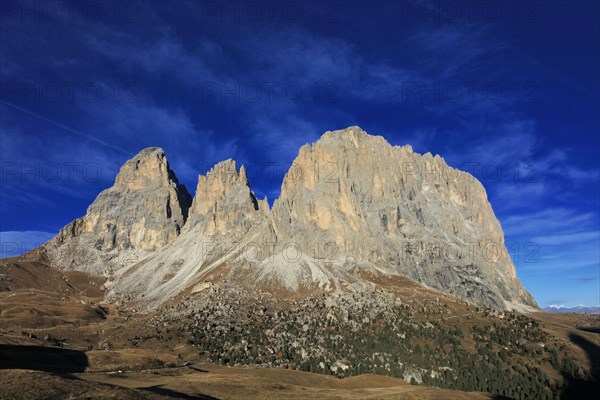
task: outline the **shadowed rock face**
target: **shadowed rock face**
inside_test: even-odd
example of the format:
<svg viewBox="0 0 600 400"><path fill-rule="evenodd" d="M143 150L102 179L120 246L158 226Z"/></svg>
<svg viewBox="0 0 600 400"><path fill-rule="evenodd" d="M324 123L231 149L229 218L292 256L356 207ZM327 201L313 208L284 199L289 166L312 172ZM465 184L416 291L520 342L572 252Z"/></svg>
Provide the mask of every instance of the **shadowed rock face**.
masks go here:
<svg viewBox="0 0 600 400"><path fill-rule="evenodd" d="M220 268L226 270L225 278L245 285L281 290L356 290L368 283L362 277L365 271L378 274L401 274L425 285L473 303L499 308L538 307L519 281L505 246L503 233L490 205L484 188L472 175L450 168L440 156L414 154L410 146L392 146L382 137L369 135L356 126L325 134L315 144L303 146L283 182L280 196L270 211L266 200L258 201L252 192L243 166L238 170L233 160L223 161L199 179L193 204L184 186L179 185L160 148L146 149L124 165L113 187L101 193L83 217L66 226L59 235L45 246L55 264L110 275L112 293L144 294L146 301L160 302L198 285ZM98 263L89 264L90 253L92 260L112 260L112 271L102 270ZM218 254L205 249L225 243L236 245Z"/></svg>

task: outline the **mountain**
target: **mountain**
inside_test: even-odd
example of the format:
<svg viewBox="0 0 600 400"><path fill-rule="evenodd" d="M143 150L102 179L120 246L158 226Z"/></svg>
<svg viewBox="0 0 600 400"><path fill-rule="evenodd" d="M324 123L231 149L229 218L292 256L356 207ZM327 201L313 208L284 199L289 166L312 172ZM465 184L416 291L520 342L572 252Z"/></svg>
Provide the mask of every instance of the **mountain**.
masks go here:
<svg viewBox="0 0 600 400"><path fill-rule="evenodd" d="M156 307L168 300L193 295L215 284L225 282L287 296L323 292L361 292L382 278L403 275L429 288L474 304L501 309L533 310L537 308L535 301L519 281L505 246L503 232L488 200L484 187L471 175L448 166L440 156L415 154L410 146L392 146L382 136L371 136L356 126L345 129L326 133L316 142L301 147L283 182L280 196L270 209L267 201L255 198L244 167L238 167L234 160L223 161L199 179L194 200L170 169L163 151L156 148L145 149L124 165L111 188L101 193L84 216L67 225L57 236L43 246L47 258L59 268L80 270L105 277L109 298L123 302L136 301L145 306Z"/></svg>
<svg viewBox="0 0 600 400"><path fill-rule="evenodd" d="M478 304L499 308L518 308L521 304L535 306L535 302L517 279L514 267L505 248L502 229L491 208L484 188L472 175L450 168L440 156L415 154L410 146L391 146L383 137L369 135L356 126L344 130L325 133L315 144L302 147L283 183L280 197L273 205L274 224L279 241L297 243L305 254L317 245L321 256L335 259L331 268L322 268L336 275L340 269L351 270L356 266L389 274L401 274L425 285ZM329 266L326 259L319 266Z"/></svg>
<svg viewBox="0 0 600 400"><path fill-rule="evenodd" d="M120 170L112 187L100 193L93 203L88 207L86 215L71 222L62 229L59 234L43 246L47 256L55 265L65 269L79 270L109 277L120 268L144 257L174 240L179 234L186 221L192 198L185 187L179 183L174 173L170 168L163 150L158 148L147 148L125 163Z"/></svg>
<svg viewBox="0 0 600 400"><path fill-rule="evenodd" d="M543 311L554 313L570 313L593 314L600 314L600 306L592 306L578 305L570 307L565 306L561 305L552 305L543 308Z"/></svg>

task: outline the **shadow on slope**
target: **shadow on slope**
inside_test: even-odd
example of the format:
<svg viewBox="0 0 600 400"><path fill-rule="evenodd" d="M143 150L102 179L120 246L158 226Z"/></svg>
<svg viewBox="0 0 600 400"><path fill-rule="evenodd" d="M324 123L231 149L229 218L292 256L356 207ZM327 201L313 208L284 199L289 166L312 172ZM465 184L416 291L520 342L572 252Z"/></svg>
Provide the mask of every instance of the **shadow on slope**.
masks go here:
<svg viewBox="0 0 600 400"><path fill-rule="evenodd" d="M163 384L149 387L139 388L139 390L149 391L150 392L164 396L175 399L194 400L219 400L215 397L204 395L194 396L175 391L171 389L165 388Z"/></svg>
<svg viewBox="0 0 600 400"><path fill-rule="evenodd" d="M587 353L591 366L591 376L586 379L583 378L573 371L563 371L563 376L565 380L565 388L560 399L568 400L579 399L596 399L600 389L600 346L584 337L576 334L570 334L569 337L571 341L583 349Z"/></svg>
<svg viewBox="0 0 600 400"><path fill-rule="evenodd" d="M85 371L88 365L87 355L83 351L37 346L0 344L0 369L26 369L57 373L72 373Z"/></svg>
<svg viewBox="0 0 600 400"><path fill-rule="evenodd" d="M600 334L600 328L596 327L578 327L577 329L581 330L582 331L593 333Z"/></svg>

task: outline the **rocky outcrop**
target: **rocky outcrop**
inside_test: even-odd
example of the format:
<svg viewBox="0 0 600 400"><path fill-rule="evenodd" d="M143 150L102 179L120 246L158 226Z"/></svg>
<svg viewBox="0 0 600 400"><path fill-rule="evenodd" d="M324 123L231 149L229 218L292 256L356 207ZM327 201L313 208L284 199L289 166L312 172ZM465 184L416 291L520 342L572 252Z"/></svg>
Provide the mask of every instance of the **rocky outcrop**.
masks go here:
<svg viewBox="0 0 600 400"><path fill-rule="evenodd" d="M147 148L125 163L116 177L114 185L101 193L89 207L86 214L64 227L59 234L44 246L48 255L55 265L82 270L97 274L105 274L107 270L123 266L173 241L179 234L186 220L192 199L186 188L179 183L174 173L170 168L163 150L159 148Z"/></svg>
<svg viewBox="0 0 600 400"><path fill-rule="evenodd" d="M244 166L238 170L235 161L227 160L217 164L205 175L200 175L198 179L197 191L190 209L188 219L179 237L171 243L123 269L117 278L108 282L109 296L114 299L123 299L123 295L143 297L146 303L154 304L187 293L197 291L206 286L206 281L221 280L234 280L244 285L253 282L244 278L249 271L248 257L253 258L252 249L253 243L263 243L271 240L265 238L265 234L270 237L270 214L267 201L257 201L248 181Z"/></svg>
<svg viewBox="0 0 600 400"><path fill-rule="evenodd" d="M485 188L471 175L448 166L440 156L416 154L410 146L392 146L383 137L370 135L355 126L343 130L327 132L315 143L303 146L284 179L280 194L271 211L266 200L258 201L251 189L244 166L238 168L233 160L223 161L199 179L193 203L185 190L177 181L160 149L147 149L125 164L113 187L100 194L85 216L68 225L46 247L53 261L61 266L99 272L99 265L116 265L116 270L106 271L111 296L118 297L124 294L155 303L207 287L207 282L226 281L275 292L356 291L393 275L404 275L426 286L473 303L503 309L538 307L519 281L505 246L503 232L487 198Z"/></svg>
<svg viewBox="0 0 600 400"><path fill-rule="evenodd" d="M329 270L345 270L359 266L388 273L405 275L425 285L476 303L499 308L512 307L512 303L536 306L535 302L519 281L505 246L503 232L487 198L485 188L471 175L449 167L440 156L415 154L410 146L392 146L382 137L369 135L356 126L343 130L325 133L315 144L303 146L284 180L280 197L273 206L273 219L278 242L291 242L304 254L315 254L313 261Z"/></svg>
<svg viewBox="0 0 600 400"><path fill-rule="evenodd" d="M206 235L211 236L215 234L226 235L233 235L247 232L257 220L258 215L256 211L268 211L268 204L260 203L256 198L250 187L244 165L238 171L235 161L230 159L217 164L204 176L199 176L196 193L190 211L191 225L201 224Z"/></svg>

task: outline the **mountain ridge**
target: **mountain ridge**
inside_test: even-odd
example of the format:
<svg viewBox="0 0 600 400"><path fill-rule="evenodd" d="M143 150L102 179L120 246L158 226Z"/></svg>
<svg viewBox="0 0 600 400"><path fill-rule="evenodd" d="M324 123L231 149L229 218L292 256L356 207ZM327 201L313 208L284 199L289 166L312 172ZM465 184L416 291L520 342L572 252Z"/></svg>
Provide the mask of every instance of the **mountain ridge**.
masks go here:
<svg viewBox="0 0 600 400"><path fill-rule="evenodd" d="M363 278L364 272L406 276L426 286L473 303L501 309L535 309L537 305L518 279L505 246L501 227L493 212L484 187L471 175L448 166L441 156L415 153L410 145L393 147L381 136L371 136L357 126L325 133L315 143L303 145L283 180L280 195L271 206L255 197L243 165L238 169L234 160L221 161L205 175L199 175L196 194L193 199L169 167L161 148L144 149L124 165L113 186L100 194L83 217L69 224L53 239L43 246L53 263L63 268L82 269L108 278L107 288L111 296L143 299L156 303L205 287L209 282L230 281L275 292L358 291L373 283ZM487 247L495 252L491 259L480 249ZM167 233L157 234L156 226L163 226ZM105 192L112 194L120 201L110 201ZM135 179L123 179L129 174Z"/></svg>
<svg viewBox="0 0 600 400"><path fill-rule="evenodd" d="M594 314L600 314L600 306L589 306L580 304L574 306L554 305L550 305L541 309L546 312L555 313L571 313Z"/></svg>

